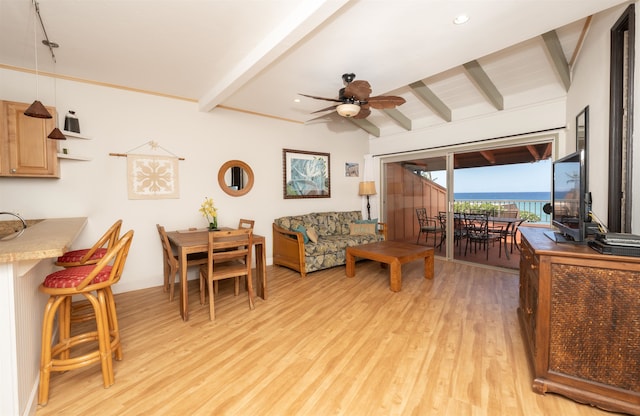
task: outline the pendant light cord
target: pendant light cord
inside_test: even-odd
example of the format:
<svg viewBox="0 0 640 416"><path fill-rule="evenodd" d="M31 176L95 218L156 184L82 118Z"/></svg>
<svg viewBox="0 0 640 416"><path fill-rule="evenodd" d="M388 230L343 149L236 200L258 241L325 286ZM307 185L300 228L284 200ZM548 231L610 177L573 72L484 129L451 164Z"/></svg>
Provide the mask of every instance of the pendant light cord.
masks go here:
<svg viewBox="0 0 640 416"><path fill-rule="evenodd" d="M34 47L35 63L35 67L36 89L36 99L39 99L39 93L38 72L38 64L37 41L37 30L36 25L34 20ZM35 11L37 16L39 17L39 8L38 3L34 0L33 3L35 7Z"/></svg>

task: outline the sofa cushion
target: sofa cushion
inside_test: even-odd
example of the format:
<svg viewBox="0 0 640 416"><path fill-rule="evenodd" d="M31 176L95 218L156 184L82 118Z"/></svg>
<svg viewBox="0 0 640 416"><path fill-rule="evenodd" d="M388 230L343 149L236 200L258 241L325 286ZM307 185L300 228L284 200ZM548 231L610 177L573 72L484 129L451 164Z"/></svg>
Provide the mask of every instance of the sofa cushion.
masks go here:
<svg viewBox="0 0 640 416"><path fill-rule="evenodd" d="M367 224L353 223L351 224L350 225L350 235L375 235L376 233L376 224Z"/></svg>
<svg viewBox="0 0 640 416"><path fill-rule="evenodd" d="M319 236L313 227L309 227L307 230L307 234L310 241L317 244Z"/></svg>
<svg viewBox="0 0 640 416"><path fill-rule="evenodd" d="M323 236L319 236L317 243L304 244L305 258L339 253L344 253L347 247L376 242L380 240L380 235L371 234L369 235L345 235Z"/></svg>
<svg viewBox="0 0 640 416"><path fill-rule="evenodd" d="M307 244L309 241L309 237L307 233L307 231L305 227L301 225L299 225L292 231L294 231L302 233L303 237L304 244Z"/></svg>
<svg viewBox="0 0 640 416"><path fill-rule="evenodd" d="M367 220L367 219L356 220L355 223L360 224L377 224L378 222L378 218L374 218L374 219Z"/></svg>
<svg viewBox="0 0 640 416"><path fill-rule="evenodd" d="M317 232L318 236L343 235L349 235L350 231L349 224L350 224L362 219L361 211L352 211L338 212L333 211L329 212L311 213L309 214L283 217L274 219L274 222L280 227L288 230L295 231L297 227L301 225L306 229L313 227Z"/></svg>

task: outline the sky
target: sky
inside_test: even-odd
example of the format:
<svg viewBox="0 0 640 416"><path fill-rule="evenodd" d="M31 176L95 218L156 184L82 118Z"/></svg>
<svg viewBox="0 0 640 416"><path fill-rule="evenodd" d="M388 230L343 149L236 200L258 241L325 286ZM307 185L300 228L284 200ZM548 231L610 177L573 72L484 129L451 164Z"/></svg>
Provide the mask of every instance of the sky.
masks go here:
<svg viewBox="0 0 640 416"><path fill-rule="evenodd" d="M454 193L473 192L550 192L551 186L551 171L552 165L551 158L540 162L474 168L456 169L454 173ZM446 172L442 171L432 172L432 177L436 183L446 187Z"/></svg>

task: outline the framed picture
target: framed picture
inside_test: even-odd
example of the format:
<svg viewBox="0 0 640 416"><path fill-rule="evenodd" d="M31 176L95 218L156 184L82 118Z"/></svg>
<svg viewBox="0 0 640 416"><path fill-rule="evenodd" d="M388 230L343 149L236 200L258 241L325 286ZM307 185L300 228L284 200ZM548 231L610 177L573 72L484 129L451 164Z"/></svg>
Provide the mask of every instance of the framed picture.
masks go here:
<svg viewBox="0 0 640 416"><path fill-rule="evenodd" d="M347 162L345 164L345 176L348 177L358 177L359 175L359 163Z"/></svg>
<svg viewBox="0 0 640 416"><path fill-rule="evenodd" d="M330 198L330 153L324 153L288 149L283 149L283 193L285 199L306 198Z"/></svg>
<svg viewBox="0 0 640 416"><path fill-rule="evenodd" d="M588 118L589 108L587 105L576 117L576 151L585 149L585 156L587 152L588 128Z"/></svg>

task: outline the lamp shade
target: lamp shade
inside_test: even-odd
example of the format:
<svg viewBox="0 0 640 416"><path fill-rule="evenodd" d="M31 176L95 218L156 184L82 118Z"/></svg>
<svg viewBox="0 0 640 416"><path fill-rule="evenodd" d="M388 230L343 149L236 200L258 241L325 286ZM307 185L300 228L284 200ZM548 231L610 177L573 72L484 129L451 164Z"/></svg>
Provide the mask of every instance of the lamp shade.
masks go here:
<svg viewBox="0 0 640 416"><path fill-rule="evenodd" d="M61 132L59 128L55 127L48 136L49 139L56 140L66 140L66 136Z"/></svg>
<svg viewBox="0 0 640 416"><path fill-rule="evenodd" d="M49 119L53 117L49 112L39 100L35 100L27 109L24 113L26 116L38 118L44 118Z"/></svg>
<svg viewBox="0 0 640 416"><path fill-rule="evenodd" d="M360 110L360 106L356 104L350 104L346 103L348 104L341 104L336 107L336 110L340 116L347 117L347 118L356 116L358 114Z"/></svg>
<svg viewBox="0 0 640 416"><path fill-rule="evenodd" d="M374 195L376 194L375 183L374 181L367 181L363 182L359 182L359 195L363 196L366 195Z"/></svg>

